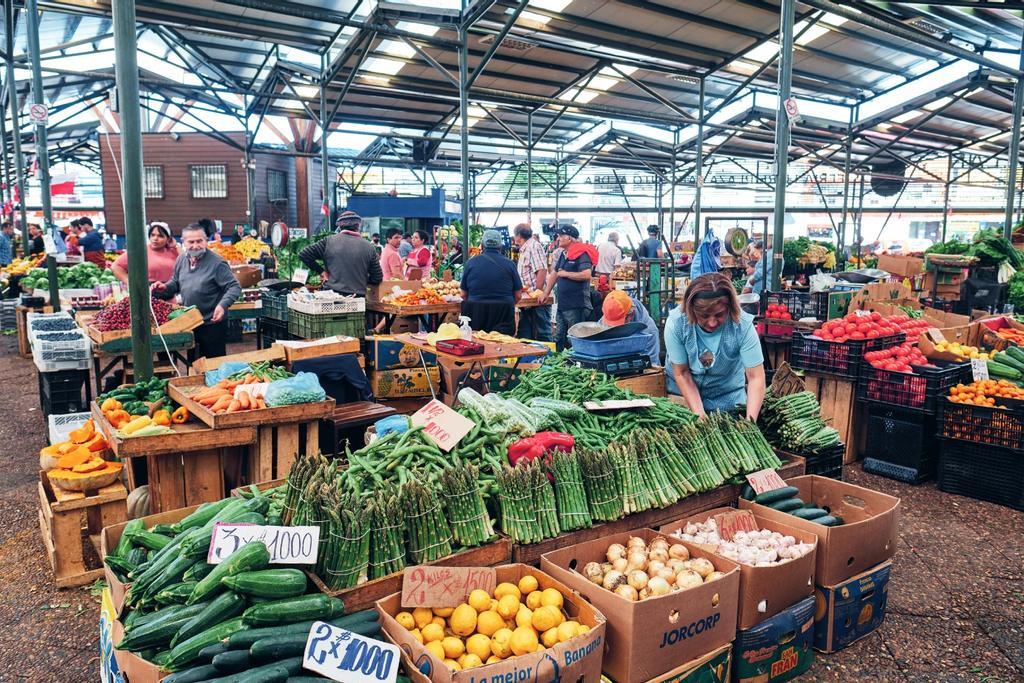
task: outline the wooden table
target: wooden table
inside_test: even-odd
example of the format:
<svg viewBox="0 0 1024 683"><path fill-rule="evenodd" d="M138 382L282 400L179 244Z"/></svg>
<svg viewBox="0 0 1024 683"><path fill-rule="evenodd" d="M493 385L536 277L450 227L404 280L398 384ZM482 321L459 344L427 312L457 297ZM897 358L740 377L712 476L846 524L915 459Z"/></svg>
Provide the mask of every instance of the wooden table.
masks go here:
<svg viewBox="0 0 1024 683"><path fill-rule="evenodd" d="M397 414L395 408L368 401L359 401L336 406L332 415L324 420L330 435L330 444L332 451L324 451L339 453L339 432L343 432L363 429L381 419ZM357 450L353 446L351 450Z"/></svg>
<svg viewBox="0 0 1024 683"><path fill-rule="evenodd" d="M419 351L421 362L427 375L427 381L433 398L437 398L437 393L430 378L424 353L431 353L436 355L439 365L450 368L458 364L469 364L469 372L464 374L457 387L451 388L451 393L456 396L468 377L473 374L473 369L480 370L486 365L491 365L507 358L514 358L513 371L518 367L522 358L547 355L551 350L541 343L504 343L473 340L484 345L484 353L475 355L463 356L442 352L426 342L425 335L401 334L395 336L395 340L412 346Z"/></svg>
<svg viewBox="0 0 1024 683"><path fill-rule="evenodd" d="M385 328L389 330L397 317L409 317L428 316L430 331L435 331L443 321L442 318L449 314L459 315L461 311L461 303L455 302L434 305L412 306L401 306L393 304L366 300L366 311L382 315L385 321Z"/></svg>
<svg viewBox="0 0 1024 683"><path fill-rule="evenodd" d="M92 344L93 366L97 395L103 393L103 379L120 364L123 373L122 382L129 382L129 359L132 353L132 337L123 337L101 344ZM163 335L163 343L158 335L152 338L152 347L155 355L169 352L169 361L175 365L180 364L187 375L191 368L191 363L184 352L194 348L195 344L193 332L179 332Z"/></svg>

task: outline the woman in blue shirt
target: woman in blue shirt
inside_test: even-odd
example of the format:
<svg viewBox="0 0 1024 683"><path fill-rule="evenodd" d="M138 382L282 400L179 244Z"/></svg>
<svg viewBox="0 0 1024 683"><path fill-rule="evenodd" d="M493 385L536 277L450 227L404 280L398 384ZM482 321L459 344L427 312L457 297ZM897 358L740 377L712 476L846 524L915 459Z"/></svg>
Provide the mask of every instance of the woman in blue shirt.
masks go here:
<svg viewBox="0 0 1024 683"><path fill-rule="evenodd" d="M707 273L691 281L684 293L683 305L671 311L665 326L666 366L668 388L671 392L682 396L691 410L703 417L708 412L734 409L737 405L746 404L746 417L756 421L763 402L766 387L762 353L752 316L741 311L735 291L730 280L722 273Z"/></svg>

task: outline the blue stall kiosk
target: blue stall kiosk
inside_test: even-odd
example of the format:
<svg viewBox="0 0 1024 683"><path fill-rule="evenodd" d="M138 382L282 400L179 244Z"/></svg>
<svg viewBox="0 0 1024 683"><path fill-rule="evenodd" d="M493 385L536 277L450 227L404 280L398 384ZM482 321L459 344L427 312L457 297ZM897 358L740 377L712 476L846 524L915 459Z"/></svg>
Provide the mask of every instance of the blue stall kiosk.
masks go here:
<svg viewBox="0 0 1024 683"><path fill-rule="evenodd" d="M429 196L394 196L387 194L355 194L350 196L346 203L346 208L358 214L371 225L370 234L380 234L381 239L388 228L397 227L407 234L417 229L423 229L432 235L434 226L449 224L453 220L461 217L462 206L461 201L448 199L445 190L441 188L434 188ZM378 223L375 230L373 223Z"/></svg>

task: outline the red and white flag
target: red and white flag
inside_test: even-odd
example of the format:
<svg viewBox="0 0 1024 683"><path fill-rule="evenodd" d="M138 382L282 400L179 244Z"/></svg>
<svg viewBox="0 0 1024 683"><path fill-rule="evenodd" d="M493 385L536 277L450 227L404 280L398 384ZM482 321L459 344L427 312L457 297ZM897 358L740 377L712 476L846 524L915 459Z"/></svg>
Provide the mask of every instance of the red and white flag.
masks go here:
<svg viewBox="0 0 1024 683"><path fill-rule="evenodd" d="M21 199L19 187L16 183L13 188L12 196L14 203L20 203Z"/></svg>
<svg viewBox="0 0 1024 683"><path fill-rule="evenodd" d="M63 175L56 175L51 178L51 196L62 195L73 195L75 190L76 175L72 174L67 174Z"/></svg>
<svg viewBox="0 0 1024 683"><path fill-rule="evenodd" d="M329 212L329 207L327 203L322 203L321 210L321 214L324 216L329 216L330 210Z"/></svg>

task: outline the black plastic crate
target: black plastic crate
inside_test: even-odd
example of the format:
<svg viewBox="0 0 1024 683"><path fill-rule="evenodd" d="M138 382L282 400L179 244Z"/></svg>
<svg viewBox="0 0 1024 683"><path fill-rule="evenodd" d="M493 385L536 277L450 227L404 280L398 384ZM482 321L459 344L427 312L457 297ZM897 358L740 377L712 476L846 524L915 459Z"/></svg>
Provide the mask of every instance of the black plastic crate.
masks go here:
<svg viewBox="0 0 1024 683"><path fill-rule="evenodd" d="M1020 401L998 401L1006 407L993 407L956 403L943 399L938 402L940 419L938 434L943 438L979 444L985 444L1015 450L1024 458L1024 415Z"/></svg>
<svg viewBox="0 0 1024 683"><path fill-rule="evenodd" d="M283 340L293 340L298 338L288 332L288 324L282 321L266 318L259 318L257 326L257 333L258 349L264 349L269 348L275 342Z"/></svg>
<svg viewBox="0 0 1024 683"><path fill-rule="evenodd" d="M84 393L89 380L89 370L67 370L47 373L39 373L39 395L40 405L44 416L55 414L63 414L88 411L90 403Z"/></svg>
<svg viewBox="0 0 1024 683"><path fill-rule="evenodd" d="M288 290L279 291L269 290L265 290L261 292L261 316L287 323L289 319L289 311L287 301Z"/></svg>
<svg viewBox="0 0 1024 683"><path fill-rule="evenodd" d="M812 295L806 292L790 291L766 292L762 306L762 315L766 315L768 305L775 304L782 304L786 306L794 321L806 317L816 317L816 305L812 301Z"/></svg>
<svg viewBox="0 0 1024 683"><path fill-rule="evenodd" d="M971 372L969 363L951 363L935 368L914 365L912 373L885 370L872 367L869 362L864 362L861 367L860 375L857 385L857 396L860 400L904 407L927 413L935 413L937 401L947 395L950 388L964 381L969 381Z"/></svg>
<svg viewBox="0 0 1024 683"><path fill-rule="evenodd" d="M864 470L910 483L918 483L932 477L935 471L936 427L936 418L932 415L910 410L870 404L868 409L864 452L865 460ZM867 459L873 460L873 468L869 469Z"/></svg>
<svg viewBox="0 0 1024 683"><path fill-rule="evenodd" d="M951 300L947 300L935 297L926 297L921 299L921 304L925 307L937 309L948 313L952 313L957 301Z"/></svg>
<svg viewBox="0 0 1024 683"><path fill-rule="evenodd" d="M954 440L941 440L938 473L938 488L942 491L966 496L1018 509L1024 511L1024 456L1016 450Z"/></svg>
<svg viewBox="0 0 1024 683"><path fill-rule="evenodd" d="M902 344L906 335L902 333L895 335L870 339L839 342L824 340L807 333L798 333L793 336L790 360L790 364L793 368L806 370L821 374L841 377L854 380L858 379L863 357L866 352L890 348Z"/></svg>
<svg viewBox="0 0 1024 683"><path fill-rule="evenodd" d="M823 322L828 320L829 306L829 300L830 292L826 291L822 292L810 293L809 312L806 314L814 317L818 320Z"/></svg>
<svg viewBox="0 0 1024 683"><path fill-rule="evenodd" d="M241 319L228 319L227 323L225 339L227 343L239 343L243 341L243 327Z"/></svg>
<svg viewBox="0 0 1024 683"><path fill-rule="evenodd" d="M843 460L846 448L844 444L841 443L831 449L818 454L803 454L806 460L805 473L809 475L816 475L842 480Z"/></svg>

